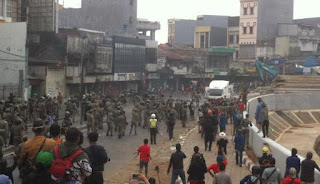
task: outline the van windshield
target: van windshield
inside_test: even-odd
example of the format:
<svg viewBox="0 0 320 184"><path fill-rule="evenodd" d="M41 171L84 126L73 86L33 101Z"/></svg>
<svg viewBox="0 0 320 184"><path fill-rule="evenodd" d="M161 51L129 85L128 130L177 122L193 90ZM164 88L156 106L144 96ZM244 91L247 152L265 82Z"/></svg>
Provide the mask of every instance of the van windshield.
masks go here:
<svg viewBox="0 0 320 184"><path fill-rule="evenodd" d="M208 91L209 95L210 96L222 96L223 90L224 89L209 89L209 93Z"/></svg>

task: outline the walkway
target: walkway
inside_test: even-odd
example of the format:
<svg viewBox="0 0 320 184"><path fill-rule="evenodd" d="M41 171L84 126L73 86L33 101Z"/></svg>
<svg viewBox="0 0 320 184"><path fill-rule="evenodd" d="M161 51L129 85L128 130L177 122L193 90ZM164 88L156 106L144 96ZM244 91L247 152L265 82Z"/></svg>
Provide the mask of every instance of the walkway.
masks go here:
<svg viewBox="0 0 320 184"><path fill-rule="evenodd" d="M194 152L193 150L194 146L199 146L200 150L200 151L204 156L206 160L207 166L209 166L213 163L216 163L216 157L215 152L216 148L212 149L214 150L210 152L205 152L204 149L204 141L198 133L197 129L193 129L192 131L186 139L184 144L182 148L182 150L187 156L187 158L184 163L185 165L185 171L187 171L190 163L191 156ZM231 131L231 126L230 124L228 128L227 126L227 136L229 143L227 147L227 151L228 153L227 158L228 164L226 168L227 173L231 174L233 183L239 183L242 178L250 173L250 171L244 166L240 167L236 165L235 161L235 157L234 144L232 140ZM205 177L206 177L206 183L210 184L213 183L213 179L210 174L207 173ZM216 145L216 142L212 143Z"/></svg>

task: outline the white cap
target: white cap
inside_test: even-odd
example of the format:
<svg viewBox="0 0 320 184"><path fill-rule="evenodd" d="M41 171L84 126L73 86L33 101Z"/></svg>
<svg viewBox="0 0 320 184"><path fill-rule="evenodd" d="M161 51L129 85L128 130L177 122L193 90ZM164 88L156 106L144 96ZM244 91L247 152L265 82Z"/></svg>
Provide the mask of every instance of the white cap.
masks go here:
<svg viewBox="0 0 320 184"><path fill-rule="evenodd" d="M224 132L222 132L218 135L221 137L225 137L226 135L226 133Z"/></svg>
<svg viewBox="0 0 320 184"><path fill-rule="evenodd" d="M156 116L157 115L153 114L152 113L151 118L156 118Z"/></svg>

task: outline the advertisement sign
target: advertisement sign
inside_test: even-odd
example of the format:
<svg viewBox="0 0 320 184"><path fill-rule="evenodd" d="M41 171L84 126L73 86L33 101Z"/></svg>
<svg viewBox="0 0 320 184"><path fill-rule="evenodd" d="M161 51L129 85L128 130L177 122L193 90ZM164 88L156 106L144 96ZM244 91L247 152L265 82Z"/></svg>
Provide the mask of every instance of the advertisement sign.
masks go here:
<svg viewBox="0 0 320 184"><path fill-rule="evenodd" d="M115 73L114 76L114 81L128 81L137 80L136 78L136 74L134 73Z"/></svg>

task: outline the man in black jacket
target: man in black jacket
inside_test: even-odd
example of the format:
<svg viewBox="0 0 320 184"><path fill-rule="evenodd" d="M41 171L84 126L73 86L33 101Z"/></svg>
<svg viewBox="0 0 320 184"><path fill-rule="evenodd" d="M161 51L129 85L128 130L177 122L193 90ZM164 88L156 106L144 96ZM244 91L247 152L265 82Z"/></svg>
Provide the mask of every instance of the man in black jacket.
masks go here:
<svg viewBox="0 0 320 184"><path fill-rule="evenodd" d="M320 169L314 160L312 160L313 154L310 152L308 152L304 161L302 161L301 166L301 181L305 183L314 183L315 180L314 175L314 169L318 169L316 170L320 171Z"/></svg>
<svg viewBox="0 0 320 184"><path fill-rule="evenodd" d="M181 150L181 146L180 144L176 144L176 152L171 155L169 166L167 171L168 175L172 166L173 169L172 172L172 178L171 183L174 184L175 184L178 177L179 175L182 180L183 184L186 184L186 180L184 168L183 163L183 159L187 158L186 157L186 156Z"/></svg>
<svg viewBox="0 0 320 184"><path fill-rule="evenodd" d="M97 132L91 132L90 134L89 132L88 138L90 146L87 148L85 150L89 158L89 161L92 168L92 173L89 178L88 176L87 184L103 184L104 180L103 178L104 164L111 160L109 159L106 151L103 146L97 145L98 138L99 136Z"/></svg>

